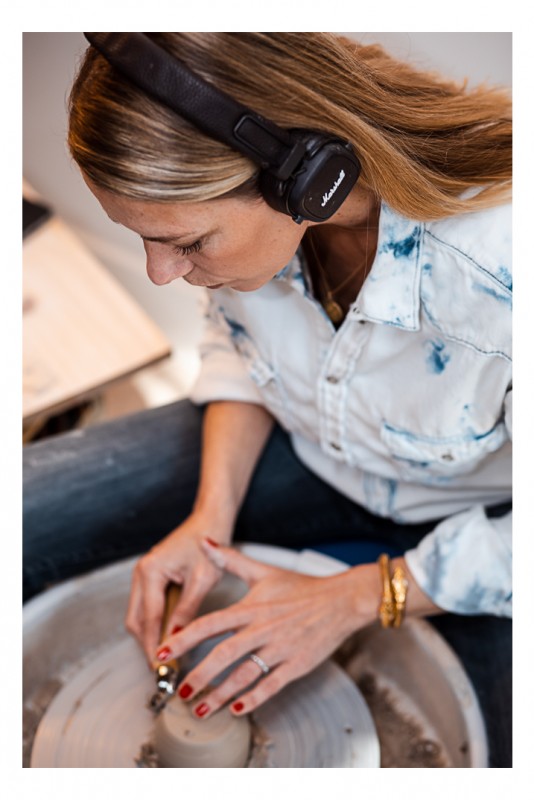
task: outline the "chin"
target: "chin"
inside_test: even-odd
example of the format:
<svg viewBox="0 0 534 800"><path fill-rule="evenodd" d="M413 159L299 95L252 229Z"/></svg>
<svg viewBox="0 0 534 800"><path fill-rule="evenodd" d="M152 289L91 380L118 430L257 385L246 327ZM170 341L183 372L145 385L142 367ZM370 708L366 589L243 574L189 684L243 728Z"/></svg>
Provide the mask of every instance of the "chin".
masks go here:
<svg viewBox="0 0 534 800"><path fill-rule="evenodd" d="M271 278L263 278L265 279L247 280L236 281L228 286L236 291L243 292L252 292L257 290L261 288L270 282Z"/></svg>

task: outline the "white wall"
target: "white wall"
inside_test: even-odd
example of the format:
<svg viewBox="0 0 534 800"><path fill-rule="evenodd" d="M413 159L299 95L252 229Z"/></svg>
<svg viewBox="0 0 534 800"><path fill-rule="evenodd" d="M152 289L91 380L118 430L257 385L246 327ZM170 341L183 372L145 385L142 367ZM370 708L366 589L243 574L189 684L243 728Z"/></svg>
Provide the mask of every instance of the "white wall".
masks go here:
<svg viewBox="0 0 534 800"><path fill-rule="evenodd" d="M85 186L66 150L66 101L77 64L87 45L81 33L25 33L23 39L23 157L25 178L78 233L91 248L148 311L178 348L188 348L197 341L199 326L195 306L196 290L181 281L165 287L155 287L146 279L142 247L138 237L110 222ZM366 42L380 42L394 55L426 67L435 68L454 78L468 77L471 83L486 81L511 85L511 63L512 33L351 33L354 37Z"/></svg>

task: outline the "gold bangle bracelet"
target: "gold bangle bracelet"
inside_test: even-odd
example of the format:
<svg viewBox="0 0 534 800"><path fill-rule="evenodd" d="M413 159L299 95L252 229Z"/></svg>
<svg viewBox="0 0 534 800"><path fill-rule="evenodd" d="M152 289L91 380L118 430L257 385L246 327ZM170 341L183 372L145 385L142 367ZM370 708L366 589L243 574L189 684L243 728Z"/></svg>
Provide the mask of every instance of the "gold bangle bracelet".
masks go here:
<svg viewBox="0 0 534 800"><path fill-rule="evenodd" d="M408 582L405 576L404 572L400 566L395 568L391 581L396 609L394 624L394 627L399 627L404 617L405 611L408 586Z"/></svg>
<svg viewBox="0 0 534 800"><path fill-rule="evenodd" d="M382 586L382 596L378 614L382 627L387 628L393 626L396 616L396 611L392 585L390 575L389 556L386 554L380 554L378 561Z"/></svg>
<svg viewBox="0 0 534 800"><path fill-rule="evenodd" d="M388 554L380 554L378 561L382 586L382 596L378 614L382 627L399 627L404 617L408 587L408 582L405 576L404 572L400 566L396 567L391 577L390 560Z"/></svg>

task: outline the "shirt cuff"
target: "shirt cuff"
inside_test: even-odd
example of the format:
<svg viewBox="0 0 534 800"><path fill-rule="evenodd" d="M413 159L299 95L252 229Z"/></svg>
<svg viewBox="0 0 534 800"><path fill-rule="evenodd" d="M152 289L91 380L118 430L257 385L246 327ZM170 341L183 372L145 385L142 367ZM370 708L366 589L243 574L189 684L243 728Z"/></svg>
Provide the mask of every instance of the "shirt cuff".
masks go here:
<svg viewBox="0 0 534 800"><path fill-rule="evenodd" d="M512 517L511 513L501 518L487 519L483 506L475 506L470 510L451 517L442 522L413 549L406 552L405 557L408 567L419 586L433 601L437 606L454 613L466 615L487 614L506 617L512 617Z"/></svg>

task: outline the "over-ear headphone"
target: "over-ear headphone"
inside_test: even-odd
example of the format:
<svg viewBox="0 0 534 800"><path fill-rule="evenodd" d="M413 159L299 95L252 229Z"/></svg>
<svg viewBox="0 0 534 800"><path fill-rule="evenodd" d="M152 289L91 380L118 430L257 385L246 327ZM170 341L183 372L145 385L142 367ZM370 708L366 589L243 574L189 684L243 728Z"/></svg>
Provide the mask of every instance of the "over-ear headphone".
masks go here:
<svg viewBox="0 0 534 800"><path fill-rule="evenodd" d="M138 87L209 135L247 156L261 167L259 186L265 201L276 210L289 215L298 223L307 220L319 222L329 219L339 208L356 183L362 167L349 143L335 136L304 130L285 130L238 102L203 79L142 33L84 33L86 39L125 77Z"/></svg>

